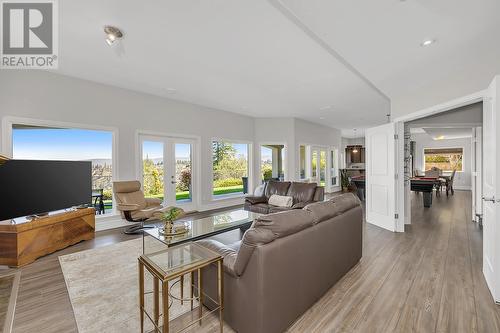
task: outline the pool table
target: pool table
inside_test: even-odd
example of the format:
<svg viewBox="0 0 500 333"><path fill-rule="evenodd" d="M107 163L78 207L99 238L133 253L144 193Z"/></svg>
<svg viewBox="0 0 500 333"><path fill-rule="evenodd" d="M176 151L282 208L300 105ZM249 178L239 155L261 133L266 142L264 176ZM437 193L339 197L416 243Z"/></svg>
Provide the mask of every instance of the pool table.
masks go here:
<svg viewBox="0 0 500 333"><path fill-rule="evenodd" d="M435 177L416 177L410 179L411 191L418 192L423 192L423 203L424 207L431 207L432 203L432 196L434 187L437 182L439 182L439 178Z"/></svg>

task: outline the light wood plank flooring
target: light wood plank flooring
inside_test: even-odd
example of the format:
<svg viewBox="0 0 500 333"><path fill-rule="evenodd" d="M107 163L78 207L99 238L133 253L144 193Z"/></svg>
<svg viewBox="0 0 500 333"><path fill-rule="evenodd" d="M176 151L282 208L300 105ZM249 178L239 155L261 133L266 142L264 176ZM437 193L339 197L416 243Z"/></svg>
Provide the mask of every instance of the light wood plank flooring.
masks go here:
<svg viewBox="0 0 500 333"><path fill-rule="evenodd" d="M364 249L362 261L355 267L289 328L291 332L500 332L500 308L495 305L490 295L481 272L482 260L482 235L477 225L471 222L471 203L470 192L456 191L454 196L435 198L433 206L428 209L423 209L421 196L416 195L412 198L413 224L407 227L404 234L391 233L369 224L364 225ZM21 283L14 324L14 332L77 332L70 303L57 257L59 255L107 245L137 237L124 235L118 230L98 232L95 240L81 243L70 248L45 257L22 269ZM217 332L215 320L208 319L202 328L196 327L193 332ZM228 241L240 236L234 232L225 236Z"/></svg>

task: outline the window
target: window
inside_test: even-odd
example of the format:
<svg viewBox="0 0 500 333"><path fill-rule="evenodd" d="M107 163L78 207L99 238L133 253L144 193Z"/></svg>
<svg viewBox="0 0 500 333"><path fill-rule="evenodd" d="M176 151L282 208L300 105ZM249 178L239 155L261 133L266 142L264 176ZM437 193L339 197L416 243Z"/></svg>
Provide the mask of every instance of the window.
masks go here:
<svg viewBox="0 0 500 333"><path fill-rule="evenodd" d="M306 146L304 145L300 145L299 148L299 155L300 173L300 179L305 179L306 177Z"/></svg>
<svg viewBox="0 0 500 333"><path fill-rule="evenodd" d="M261 179L265 181L271 179L275 179L284 180L284 171L283 166L285 149L284 145L261 145Z"/></svg>
<svg viewBox="0 0 500 333"><path fill-rule="evenodd" d="M249 150L249 145L242 143L233 143L225 141L212 141L213 173L213 196L219 196L238 193L247 193L248 185L248 180L249 160L248 156Z"/></svg>
<svg viewBox="0 0 500 333"><path fill-rule="evenodd" d="M13 158L18 159L41 160L57 160L92 161L92 186L96 193L102 192L102 197L104 204L104 213L112 213L112 155L113 133L109 131L94 130L71 128L62 128L35 126L20 124L12 124L12 138ZM90 204L91 198L88 199Z"/></svg>
<svg viewBox="0 0 500 333"><path fill-rule="evenodd" d="M424 148L424 170L429 170L434 167L440 169L444 171L463 171L463 148Z"/></svg>

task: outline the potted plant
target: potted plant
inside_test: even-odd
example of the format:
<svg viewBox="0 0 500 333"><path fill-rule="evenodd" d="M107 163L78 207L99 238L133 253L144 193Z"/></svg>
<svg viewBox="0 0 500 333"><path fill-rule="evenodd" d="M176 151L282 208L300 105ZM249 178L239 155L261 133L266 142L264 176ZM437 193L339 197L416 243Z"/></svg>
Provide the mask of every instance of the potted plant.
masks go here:
<svg viewBox="0 0 500 333"><path fill-rule="evenodd" d="M349 178L347 174L347 170L346 169L342 169L340 170L341 178L341 187L343 191L345 190L347 191L349 187Z"/></svg>
<svg viewBox="0 0 500 333"><path fill-rule="evenodd" d="M182 209L178 207L171 207L164 212L160 213L158 217L164 222L163 233L166 234L172 234L174 233L173 226L174 226L173 222L178 219L184 216L186 212Z"/></svg>

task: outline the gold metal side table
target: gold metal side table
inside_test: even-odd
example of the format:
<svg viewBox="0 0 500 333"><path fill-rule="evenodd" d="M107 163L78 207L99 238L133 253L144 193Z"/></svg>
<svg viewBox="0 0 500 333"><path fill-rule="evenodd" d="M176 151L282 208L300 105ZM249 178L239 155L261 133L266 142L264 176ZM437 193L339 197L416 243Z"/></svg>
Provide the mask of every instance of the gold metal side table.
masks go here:
<svg viewBox="0 0 500 333"><path fill-rule="evenodd" d="M192 242L168 248L155 252L141 255L138 259L139 267L139 289L141 332L144 332L144 320L146 316L154 326L154 332L169 333L169 310L173 303L187 301L191 302L191 312L194 308L194 301L198 302L198 319L188 323L180 332L197 323L202 324L202 319L213 313L219 312L220 332L223 332L223 259L219 254ZM218 301L214 300L208 295L203 292L202 268L213 264L217 266ZM153 314L149 313L145 307L145 269L153 276ZM190 273L190 298L183 298L182 291L180 297L173 296L171 289L180 282L182 288L183 282L183 277ZM217 306L203 314L203 300L205 296ZM160 314L160 285L161 287L162 314ZM195 274L197 274L197 285L193 283Z"/></svg>

